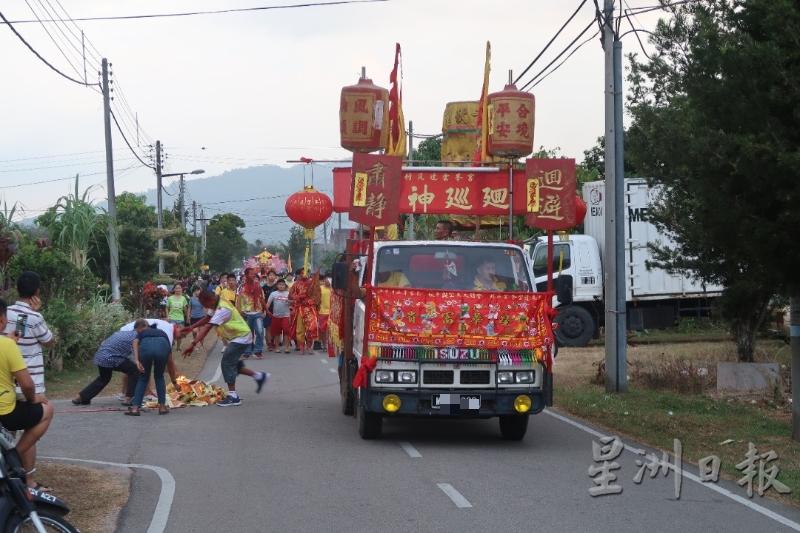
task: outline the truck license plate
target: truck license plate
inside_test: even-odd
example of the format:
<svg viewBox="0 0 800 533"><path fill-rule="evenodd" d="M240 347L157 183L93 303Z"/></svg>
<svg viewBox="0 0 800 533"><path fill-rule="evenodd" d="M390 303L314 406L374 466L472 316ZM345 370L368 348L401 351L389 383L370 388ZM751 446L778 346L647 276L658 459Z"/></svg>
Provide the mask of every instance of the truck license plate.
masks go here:
<svg viewBox="0 0 800 533"><path fill-rule="evenodd" d="M481 403L481 395L463 394L433 394L431 401L431 407L434 409L439 409L444 406L461 410L479 410Z"/></svg>

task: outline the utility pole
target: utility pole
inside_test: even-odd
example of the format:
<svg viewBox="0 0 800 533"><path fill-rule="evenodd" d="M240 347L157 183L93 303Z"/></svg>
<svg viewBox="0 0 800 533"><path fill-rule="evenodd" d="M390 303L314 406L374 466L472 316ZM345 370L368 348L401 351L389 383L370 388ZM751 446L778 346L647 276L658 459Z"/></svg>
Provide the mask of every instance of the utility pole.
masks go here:
<svg viewBox="0 0 800 533"><path fill-rule="evenodd" d="M108 217L108 239L110 258L110 277L112 296L112 301L119 301L121 297L120 290L119 263L119 253L116 230L116 216L115 193L113 158L113 152L111 130L110 101L110 90L108 71L108 59L102 58L102 85L104 120L107 177Z"/></svg>
<svg viewBox="0 0 800 533"><path fill-rule="evenodd" d="M610 392L625 392L627 388L627 363L626 292L624 224L624 181L622 85L622 69L621 42L615 34L613 26L614 0L604 0L603 21L603 45L605 56L605 223L605 336L606 366L606 390Z"/></svg>
<svg viewBox="0 0 800 533"><path fill-rule="evenodd" d="M205 217L203 208L201 208L200 216L201 226L201 260L202 264L206 264L206 251L207 245L206 224L207 220Z"/></svg>
<svg viewBox="0 0 800 533"><path fill-rule="evenodd" d="M179 203L180 211L181 227L184 232L186 228L185 211L185 183L184 174L179 175Z"/></svg>
<svg viewBox="0 0 800 533"><path fill-rule="evenodd" d="M157 247L158 255L158 274L163 275L165 270L163 254L163 245L164 243L162 233L163 227L162 182L162 163L161 159L162 153L162 147L160 141L156 140L156 167L157 189L157 215L158 243Z"/></svg>
<svg viewBox="0 0 800 533"><path fill-rule="evenodd" d="M408 147L409 145L407 161L409 166L411 166L413 161L413 144L414 140L413 135L413 121L409 121L408 140ZM408 236L409 240L415 240L415 218L413 213L410 213L408 220Z"/></svg>
<svg viewBox="0 0 800 533"><path fill-rule="evenodd" d="M192 205L192 212L193 222L192 226L193 240L193 251L196 261L197 259L197 240L196 242L197 236L197 202L193 200Z"/></svg>
<svg viewBox="0 0 800 533"><path fill-rule="evenodd" d="M790 333L791 355L792 405L792 438L796 441L800 441L800 291L792 296L790 306Z"/></svg>

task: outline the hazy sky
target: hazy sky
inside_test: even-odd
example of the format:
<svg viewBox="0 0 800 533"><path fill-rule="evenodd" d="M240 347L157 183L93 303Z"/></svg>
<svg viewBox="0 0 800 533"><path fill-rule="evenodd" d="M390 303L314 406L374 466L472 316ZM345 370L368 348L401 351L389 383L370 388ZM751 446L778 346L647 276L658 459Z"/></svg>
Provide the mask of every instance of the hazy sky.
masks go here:
<svg viewBox="0 0 800 533"><path fill-rule="evenodd" d="M160 138L168 155L165 173L205 168L207 177L228 169L307 157L344 158L350 154L338 147L338 100L341 87L356 83L362 64L376 83L388 88L395 41L403 48L404 112L418 133L439 134L445 102L479 98L486 40L492 43L490 91L501 90L511 69L520 73L579 4L578 0L392 0L388 2L173 18L77 22L93 45L113 63L117 117L127 119L131 142L136 143L133 121L123 110L120 92L140 121L139 151L145 155L147 142ZM97 184L93 198L106 199L102 99L98 93L65 80L42 64L5 26L0 24L0 58L3 68L0 101L0 192L8 203L21 202L30 216L53 204L71 185L66 181L16 187L10 186L82 174L82 185ZM579 50L562 68L536 87L536 146L560 147L563 153L579 160L603 130L603 52L597 39ZM61 6L73 17L159 13L284 4L292 0L4 0L0 8L9 21L34 18L29 3L42 19ZM82 44L64 25L45 25L77 67L76 75L39 23L17 24L17 29L42 55L69 75L83 76L83 63L77 57ZM115 131L114 142L117 191L142 191L155 186L154 174L137 163ZM593 2L589 0L562 35L523 79L540 70L578 34L594 16ZM651 30L660 12L637 16L635 23ZM242 193L243 198L270 191L270 183L261 183ZM639 50L632 33L624 39L624 53ZM627 7L656 4L655 0L628 0ZM97 79L96 67L88 66L90 82ZM165 181L169 191L176 189L172 180ZM66 33L75 49L63 42Z"/></svg>

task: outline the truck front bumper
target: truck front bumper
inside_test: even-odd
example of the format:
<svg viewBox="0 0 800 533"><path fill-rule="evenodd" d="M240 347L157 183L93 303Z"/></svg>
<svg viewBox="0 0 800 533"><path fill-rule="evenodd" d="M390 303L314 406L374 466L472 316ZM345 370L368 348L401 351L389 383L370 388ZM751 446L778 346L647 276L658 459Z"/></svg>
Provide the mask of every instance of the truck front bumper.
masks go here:
<svg viewBox="0 0 800 533"><path fill-rule="evenodd" d="M538 414L545 408L545 392L540 389L505 389L473 390L423 389L372 389L362 390L360 400L366 411L378 413L388 416L421 416L471 418L487 418L504 415L519 415L514 406L515 399L522 394L528 396L531 401L530 410L522 415ZM401 402L399 409L393 413L387 412L383 406L383 399L390 394L398 396ZM458 400L462 397L480 397L480 407L476 409L463 408ZM448 395L456 403L448 404L440 403L439 407L434 406L434 397L438 395Z"/></svg>

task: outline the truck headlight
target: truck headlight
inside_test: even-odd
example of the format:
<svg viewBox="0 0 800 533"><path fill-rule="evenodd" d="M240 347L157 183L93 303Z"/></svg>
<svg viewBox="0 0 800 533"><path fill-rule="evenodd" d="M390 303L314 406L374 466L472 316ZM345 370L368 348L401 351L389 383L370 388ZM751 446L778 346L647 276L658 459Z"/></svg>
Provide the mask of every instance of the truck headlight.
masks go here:
<svg viewBox="0 0 800 533"><path fill-rule="evenodd" d="M375 374L375 383L390 383L394 382L394 372L385 370L378 370Z"/></svg>
<svg viewBox="0 0 800 533"><path fill-rule="evenodd" d="M520 372L515 372L515 382L520 384L527 383L534 383L534 371L522 371Z"/></svg>
<svg viewBox="0 0 800 533"><path fill-rule="evenodd" d="M397 380L399 383L412 384L417 382L417 371L399 371L397 374Z"/></svg>
<svg viewBox="0 0 800 533"><path fill-rule="evenodd" d="M513 376L513 372L505 371L497 372L497 384L509 384L513 383L514 378Z"/></svg>

